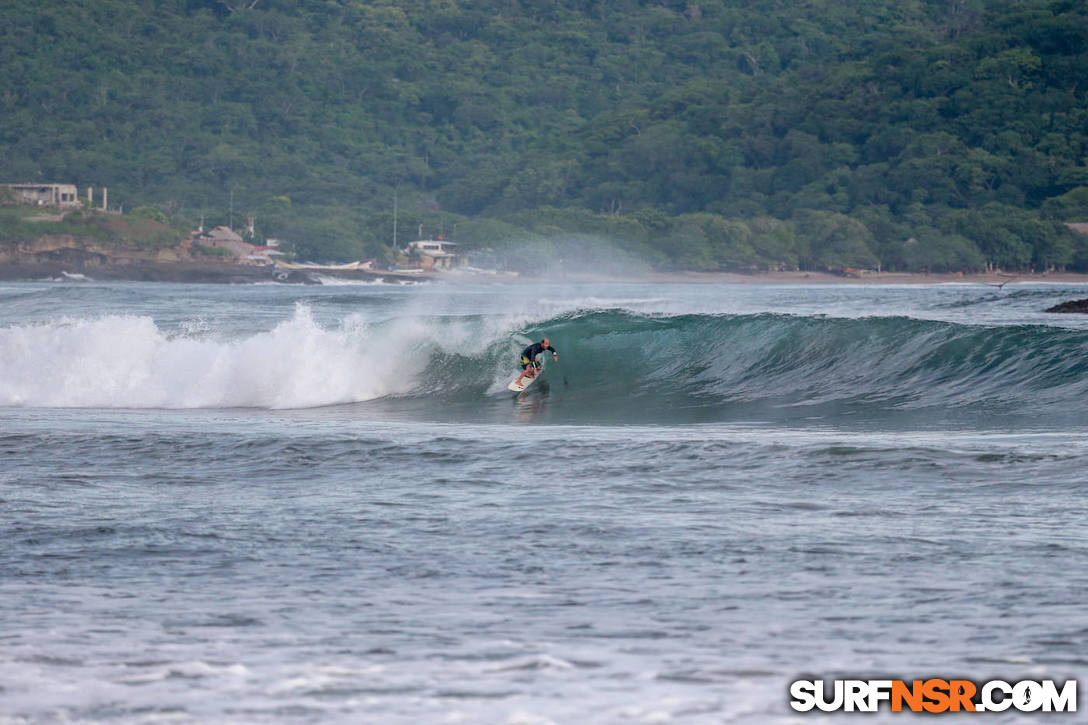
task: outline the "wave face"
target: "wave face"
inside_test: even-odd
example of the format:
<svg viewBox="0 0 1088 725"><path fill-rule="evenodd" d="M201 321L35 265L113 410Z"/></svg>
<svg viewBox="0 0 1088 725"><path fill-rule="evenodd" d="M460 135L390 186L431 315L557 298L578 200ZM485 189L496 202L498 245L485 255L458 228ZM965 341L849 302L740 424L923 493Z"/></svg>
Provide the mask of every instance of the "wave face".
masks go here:
<svg viewBox="0 0 1088 725"><path fill-rule="evenodd" d="M669 408L706 408L720 412L754 406L819 409L820 413L847 414L868 411L908 411L972 409L978 412L1068 415L1083 412L1088 391L1088 332L1035 325L979 326L896 317L846 319L772 314L645 316L621 312L596 312L552 321L535 329L566 341L564 375L570 387L587 388L604 399L638 399Z"/></svg>
<svg viewBox="0 0 1088 725"><path fill-rule="evenodd" d="M548 335L562 354L539 387L573 416L582 409L588 416L609 409L639 422L686 410L693 418L718 418L757 407L817 411L821 414L968 409L983 413L1080 414L1088 393L1088 332L1037 325L980 326L896 317L840 318L770 314L705 314L649 315L617 310L578 311L535 321L499 315L395 318L382 323L347 317L334 326L320 325L302 304L271 330L230 339L202 329L161 330L150 317L117 315L0 328L0 405L36 407L220 408L305 408L382 399L486 404L506 397L505 384L516 371L515 357L526 341Z"/></svg>

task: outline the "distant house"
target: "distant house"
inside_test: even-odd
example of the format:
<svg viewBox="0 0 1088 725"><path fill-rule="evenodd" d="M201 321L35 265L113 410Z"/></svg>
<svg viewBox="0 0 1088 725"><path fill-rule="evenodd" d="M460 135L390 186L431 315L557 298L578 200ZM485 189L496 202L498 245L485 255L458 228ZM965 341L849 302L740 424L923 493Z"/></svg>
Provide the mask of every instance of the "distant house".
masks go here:
<svg viewBox="0 0 1088 725"><path fill-rule="evenodd" d="M273 245L268 245L264 246L254 246L255 253L273 256L285 256L285 253L280 251Z"/></svg>
<svg viewBox="0 0 1088 725"><path fill-rule="evenodd" d="M194 232L191 238L192 243L207 247L224 249L231 252L236 261L243 263L252 262L249 258L255 254L257 247L244 241L242 237L226 226L219 226L207 232Z"/></svg>
<svg viewBox="0 0 1088 725"><path fill-rule="evenodd" d="M275 263L273 257L285 257L284 253L280 251L272 245L266 245L264 246L254 246L254 250L252 254L248 255L247 260L258 264L262 264L266 265Z"/></svg>
<svg viewBox="0 0 1088 725"><path fill-rule="evenodd" d="M11 189L17 202L24 204L65 208L78 206L82 203L77 199L77 187L73 184L8 184L7 188Z"/></svg>
<svg viewBox="0 0 1088 725"><path fill-rule="evenodd" d="M1065 225L1076 233L1088 235L1088 223L1068 223Z"/></svg>
<svg viewBox="0 0 1088 725"><path fill-rule="evenodd" d="M411 256L418 258L420 268L425 270L450 269L459 263L458 255L453 252L451 248L458 245L440 239L438 240L421 240L408 243L408 251Z"/></svg>

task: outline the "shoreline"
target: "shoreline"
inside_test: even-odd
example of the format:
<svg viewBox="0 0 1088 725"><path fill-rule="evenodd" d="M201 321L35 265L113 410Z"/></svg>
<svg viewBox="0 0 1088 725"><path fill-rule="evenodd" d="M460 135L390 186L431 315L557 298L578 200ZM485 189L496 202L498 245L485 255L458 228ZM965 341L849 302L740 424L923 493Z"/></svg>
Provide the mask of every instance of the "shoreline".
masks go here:
<svg viewBox="0 0 1088 725"><path fill-rule="evenodd" d="M183 283L238 284L271 283L321 285L319 277L333 277L347 281L388 281L391 285L408 281L430 281L434 276L423 274L409 275L392 271L368 270L344 270L334 274L325 270L294 270L265 266L234 265L218 262L134 260L130 262L113 264L77 264L51 261L14 264L0 264L0 281L17 282L64 281L68 279L84 281L121 281Z"/></svg>
<svg viewBox="0 0 1088 725"><path fill-rule="evenodd" d="M850 277L823 272L764 272L751 274L704 272L655 273L645 276L647 281L708 283L725 284L821 284L862 285L924 285L947 284L982 284L990 286L1031 283L1077 284L1088 285L1088 273L1025 273L1021 274L999 273L935 273L931 274L898 272L865 273L857 277Z"/></svg>
<svg viewBox="0 0 1088 725"><path fill-rule="evenodd" d="M1003 287L1007 285L1044 283L1088 286L1088 273L1026 273L1020 274L998 273L940 273L932 274L897 272L866 273L854 278L825 272L802 271L742 273L728 272L691 272L652 272L624 277L599 274L553 274L542 277L550 281L585 282L645 282L736 285L926 285L955 284Z"/></svg>
<svg viewBox="0 0 1088 725"><path fill-rule="evenodd" d="M188 283L250 283L272 280L272 274L268 269L210 262L158 262L143 260L135 260L122 264L77 264L49 261L15 264L0 264L0 281L18 281L35 282L55 280L62 280L68 277L83 278L92 281L138 281Z"/></svg>
<svg viewBox="0 0 1088 725"><path fill-rule="evenodd" d="M853 277L813 271L749 272L683 272L652 272L627 276L552 273L534 277L516 277L523 282L535 281L676 283L739 285L901 285L973 284L1001 287L1008 285L1048 283L1088 286L1088 273L948 273L931 274L895 272L866 273ZM92 281L125 281L230 284L269 282L315 284L320 282L303 274L293 274L285 280L282 273L290 270L212 262L135 260L117 264L84 264L49 260L31 263L0 264L0 281L49 281L81 276ZM407 280L461 282L508 282L505 276L428 274L406 275L395 271L355 270L336 273L322 270L320 276L346 280L389 280L392 284Z"/></svg>

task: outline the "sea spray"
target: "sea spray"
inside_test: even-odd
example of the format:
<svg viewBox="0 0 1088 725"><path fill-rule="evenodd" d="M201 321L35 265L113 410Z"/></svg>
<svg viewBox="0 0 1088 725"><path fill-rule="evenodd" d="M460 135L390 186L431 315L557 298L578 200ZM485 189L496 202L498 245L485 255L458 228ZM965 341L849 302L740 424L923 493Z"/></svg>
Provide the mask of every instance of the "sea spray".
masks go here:
<svg viewBox="0 0 1088 725"><path fill-rule="evenodd" d="M218 408L244 407L299 408L360 401L411 390L427 360L408 354L397 354L390 347L406 350L419 343L420 333L397 324L376 339L365 326L349 325L327 330L316 323L309 308L300 304L293 315L270 330L239 339L218 338L209 333L168 335L148 317L112 316L0 328L0 405L43 407Z"/></svg>

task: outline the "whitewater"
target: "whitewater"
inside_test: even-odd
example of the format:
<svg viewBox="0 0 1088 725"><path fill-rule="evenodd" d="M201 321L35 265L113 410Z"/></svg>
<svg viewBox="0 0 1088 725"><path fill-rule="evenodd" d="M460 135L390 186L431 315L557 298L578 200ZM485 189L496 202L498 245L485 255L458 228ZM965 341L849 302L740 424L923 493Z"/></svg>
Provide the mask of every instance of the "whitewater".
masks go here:
<svg viewBox="0 0 1088 725"><path fill-rule="evenodd" d="M791 712L787 684L802 677L1064 679L1083 673L1088 640L1082 602L1087 580L1088 318L1041 312L1059 301L1088 297L1088 288L1070 284L948 285L725 285L628 282L451 282L429 285L176 285L70 280L0 284L0 723L104 722L327 723L782 723L849 719ZM506 392L522 347L546 335L561 354L527 396ZM1039 719L1007 712L987 721L1015 722ZM886 712L870 722L914 720Z"/></svg>

